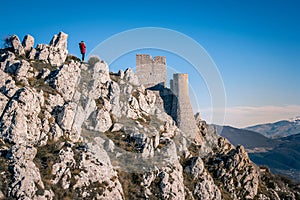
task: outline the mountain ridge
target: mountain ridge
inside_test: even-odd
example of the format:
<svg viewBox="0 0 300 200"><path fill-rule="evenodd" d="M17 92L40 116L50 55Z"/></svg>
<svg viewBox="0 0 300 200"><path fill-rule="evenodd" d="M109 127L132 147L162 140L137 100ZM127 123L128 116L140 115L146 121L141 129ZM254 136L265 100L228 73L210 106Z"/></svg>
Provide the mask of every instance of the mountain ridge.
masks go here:
<svg viewBox="0 0 300 200"><path fill-rule="evenodd" d="M270 123L260 124L244 128L245 130L249 130L257 132L262 134L267 137L272 138L278 138L287 136L300 133L300 118L298 115L297 117L285 120L281 120L273 123Z"/></svg>
<svg viewBox="0 0 300 200"><path fill-rule="evenodd" d="M257 164L263 166L268 166L272 172L286 176L294 180L295 181L300 182L300 162L297 161L300 160L300 152L299 148L300 144L300 133L284 137L274 139L265 137L259 133L253 131L249 131L244 129L240 129L228 126L223 126L225 127L218 126L217 130L220 135L228 139L232 144L237 145L244 145L248 153L250 158Z"/></svg>

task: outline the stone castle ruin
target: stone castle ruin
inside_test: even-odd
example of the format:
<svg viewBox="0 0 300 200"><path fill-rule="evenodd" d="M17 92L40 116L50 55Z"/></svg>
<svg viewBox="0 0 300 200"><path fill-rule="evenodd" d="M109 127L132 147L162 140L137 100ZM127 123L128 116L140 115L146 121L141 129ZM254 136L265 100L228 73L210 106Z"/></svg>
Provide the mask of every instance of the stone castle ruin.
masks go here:
<svg viewBox="0 0 300 200"><path fill-rule="evenodd" d="M166 58L163 56L157 56L152 59L153 58L149 55L145 54L137 54L136 57L136 73L139 79L143 85L147 88L161 86L165 87L166 85Z"/></svg>
<svg viewBox="0 0 300 200"><path fill-rule="evenodd" d="M163 108L174 120L182 131L191 136L195 136L198 131L194 117L192 107L190 101L188 89L188 74L183 74L179 73L173 74L173 79L170 80L170 88L166 88L166 57L162 56L157 56L152 59L151 55L143 54L136 54L136 73L141 83L148 89L158 92L163 101L159 107Z"/></svg>

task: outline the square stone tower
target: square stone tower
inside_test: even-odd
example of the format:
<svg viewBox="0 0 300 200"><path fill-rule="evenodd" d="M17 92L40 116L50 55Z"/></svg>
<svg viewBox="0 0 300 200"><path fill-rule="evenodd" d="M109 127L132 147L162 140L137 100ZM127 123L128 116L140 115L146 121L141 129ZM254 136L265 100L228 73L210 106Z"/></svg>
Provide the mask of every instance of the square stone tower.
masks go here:
<svg viewBox="0 0 300 200"><path fill-rule="evenodd" d="M160 86L165 87L166 85L166 57L164 56L157 56L152 59L153 58L149 55L145 54L137 54L136 57L136 73L139 79L140 83L142 83L146 88L150 88Z"/></svg>

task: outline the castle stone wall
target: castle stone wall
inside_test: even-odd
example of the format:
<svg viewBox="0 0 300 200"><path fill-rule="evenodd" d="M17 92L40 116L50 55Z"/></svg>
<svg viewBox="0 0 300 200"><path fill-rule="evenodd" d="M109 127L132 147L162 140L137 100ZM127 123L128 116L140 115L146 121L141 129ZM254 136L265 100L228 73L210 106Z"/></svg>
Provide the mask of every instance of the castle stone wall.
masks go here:
<svg viewBox="0 0 300 200"><path fill-rule="evenodd" d="M136 57L136 73L139 79L140 83L141 83L147 88L155 87L157 86L161 86L165 87L166 85L166 58L163 56L157 56L152 59L153 58L149 55L145 54L137 54Z"/></svg>
<svg viewBox="0 0 300 200"><path fill-rule="evenodd" d="M173 80L169 82L172 84L171 88L176 98L172 100L174 105L175 109L173 107L172 113L173 117L177 123L178 127L185 133L193 138L195 138L196 135L198 131L194 117L194 115L190 101L188 89L188 74L173 74Z"/></svg>

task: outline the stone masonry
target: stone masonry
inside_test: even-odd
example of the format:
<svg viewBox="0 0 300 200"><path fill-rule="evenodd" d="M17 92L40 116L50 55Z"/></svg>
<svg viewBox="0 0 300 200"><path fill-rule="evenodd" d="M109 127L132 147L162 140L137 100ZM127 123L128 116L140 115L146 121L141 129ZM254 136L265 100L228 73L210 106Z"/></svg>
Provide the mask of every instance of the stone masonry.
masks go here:
<svg viewBox="0 0 300 200"><path fill-rule="evenodd" d="M145 54L137 54L136 57L136 72L139 79L147 89L156 86L161 86L165 87L166 85L166 58L163 56L157 56L152 59L153 58L149 55Z"/></svg>
<svg viewBox="0 0 300 200"><path fill-rule="evenodd" d="M166 112L175 120L179 128L189 136L195 138L198 129L196 125L192 108L190 101L188 90L188 74L174 74L172 80L170 80L170 89L166 88L166 58L162 56L157 56L152 59L150 55L144 54L136 54L136 73L139 79L140 83L144 85L147 89L158 91L160 96L163 100L163 106L158 107L163 107Z"/></svg>
<svg viewBox="0 0 300 200"><path fill-rule="evenodd" d="M170 82L170 86L173 93L177 99L173 100L173 105L177 107L174 109L173 107L173 118L176 117L175 120L176 121L179 128L192 138L196 138L195 137L198 131L194 117L193 111L192 108L190 101L188 89L188 74L180 74L176 73L178 74L173 74L173 78Z"/></svg>

